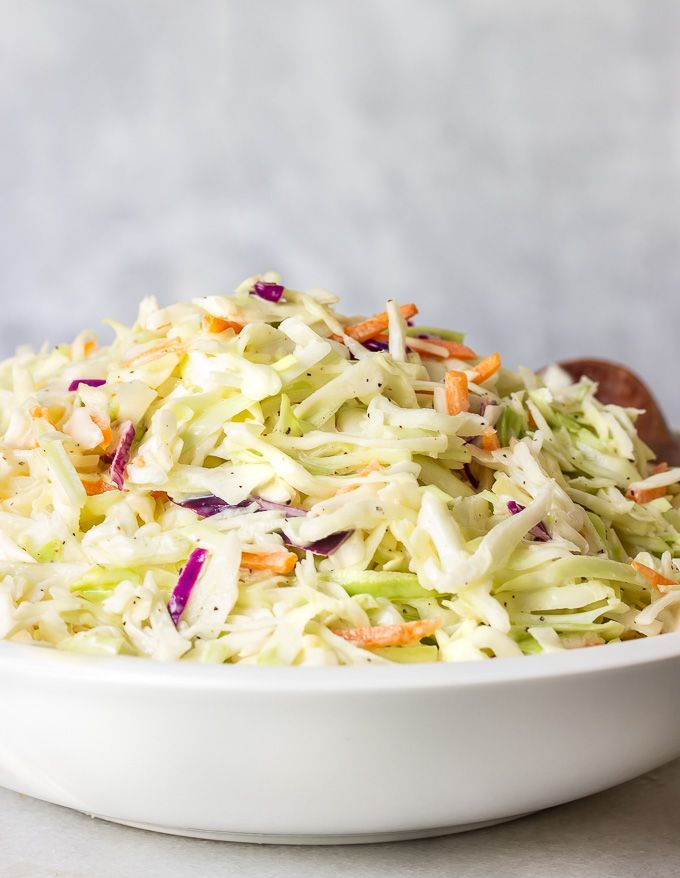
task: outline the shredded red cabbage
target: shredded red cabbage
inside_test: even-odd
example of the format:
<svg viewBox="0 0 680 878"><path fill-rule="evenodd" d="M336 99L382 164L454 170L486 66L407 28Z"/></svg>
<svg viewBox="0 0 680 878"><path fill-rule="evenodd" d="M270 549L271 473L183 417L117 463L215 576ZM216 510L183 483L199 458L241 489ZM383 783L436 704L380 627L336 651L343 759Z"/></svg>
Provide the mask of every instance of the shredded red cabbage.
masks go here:
<svg viewBox="0 0 680 878"><path fill-rule="evenodd" d="M202 497L198 497L180 501L176 500L171 501L177 505L191 510L197 513L202 518L209 517L220 513L227 509L244 508L252 504L253 501L249 499L236 504L229 504L225 501L213 495L209 495Z"/></svg>
<svg viewBox="0 0 680 878"><path fill-rule="evenodd" d="M271 302L278 303L283 295L285 289L283 285L261 281L257 281L254 285L250 292L251 295L256 295L265 300Z"/></svg>
<svg viewBox="0 0 680 878"><path fill-rule="evenodd" d="M106 384L106 380L102 379L78 378L73 380L70 384L68 388L69 391L75 391L81 383L93 387L98 387Z"/></svg>
<svg viewBox="0 0 680 878"><path fill-rule="evenodd" d="M529 531L529 532L536 540L544 542L552 539L550 534L546 526L543 522L540 522ZM508 509L512 515L518 514L526 508L512 499L506 503Z"/></svg>
<svg viewBox="0 0 680 878"><path fill-rule="evenodd" d="M276 510L282 512L288 517L305 516L307 511L298 507L272 502L258 496L253 496L236 504L230 504L215 495L206 495L206 496L181 500L172 500L176 505L193 510L201 517L209 517L230 509L247 508L255 503L258 511Z"/></svg>
<svg viewBox="0 0 680 878"><path fill-rule="evenodd" d="M298 543L293 541L284 534L283 536L286 545L304 549L318 555L327 556L332 555L352 534L353 530L348 530L335 533L311 543L305 544Z"/></svg>
<svg viewBox="0 0 680 878"><path fill-rule="evenodd" d="M181 500L171 500L175 504L193 511L203 518L212 516L229 509L245 508L254 505L257 511L264 511L273 510L282 512L286 517L295 517L304 516L308 513L304 509L286 504L276 503L255 495L237 504L230 504L214 495L206 496ZM279 532L283 538L286 545L311 551L315 554L326 556L333 554L351 535L353 531L349 530L333 534L308 544L299 543L292 540L284 533Z"/></svg>
<svg viewBox="0 0 680 878"><path fill-rule="evenodd" d="M389 350L389 344L385 342L374 339L369 339L363 343L363 344L366 349L373 352L381 352Z"/></svg>
<svg viewBox="0 0 680 878"><path fill-rule="evenodd" d="M121 425L118 443L111 463L110 472L111 479L116 486L121 490L123 489L126 469L130 454L130 450L135 437L135 429L131 421L126 421Z"/></svg>
<svg viewBox="0 0 680 878"><path fill-rule="evenodd" d="M208 554L206 549L201 548L193 550L179 576L168 603L167 607L174 624L177 625L189 599L192 590L199 576Z"/></svg>

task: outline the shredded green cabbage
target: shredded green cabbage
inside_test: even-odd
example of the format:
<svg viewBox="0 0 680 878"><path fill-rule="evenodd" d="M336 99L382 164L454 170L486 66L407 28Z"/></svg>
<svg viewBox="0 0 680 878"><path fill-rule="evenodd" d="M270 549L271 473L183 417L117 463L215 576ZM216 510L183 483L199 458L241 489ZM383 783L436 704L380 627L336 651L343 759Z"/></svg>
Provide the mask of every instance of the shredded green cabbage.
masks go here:
<svg viewBox="0 0 680 878"><path fill-rule="evenodd" d="M652 453L635 433L636 411L599 403L592 382L573 383L560 369L501 371L477 385L473 360L454 357L463 333L408 324L396 302L388 301L376 350L352 337L355 321L335 313L336 298L323 290L285 290L279 302L253 295L255 283L281 284L272 273L247 279L231 297L206 297L161 308L154 298L143 300L133 327L111 323L116 340L100 348L89 331L51 351L22 349L0 365L0 637L86 653L266 665L463 661L555 651L678 630L680 621L680 468L655 470ZM208 554L174 622L167 605L185 562L197 547ZM467 373L470 410L449 413L444 381L447 370ZM450 360L418 355L408 342L419 336L447 341ZM117 490L109 469L115 450L124 488ZM135 427L132 448L121 446L124 423ZM493 427L499 448L483 443Z"/></svg>

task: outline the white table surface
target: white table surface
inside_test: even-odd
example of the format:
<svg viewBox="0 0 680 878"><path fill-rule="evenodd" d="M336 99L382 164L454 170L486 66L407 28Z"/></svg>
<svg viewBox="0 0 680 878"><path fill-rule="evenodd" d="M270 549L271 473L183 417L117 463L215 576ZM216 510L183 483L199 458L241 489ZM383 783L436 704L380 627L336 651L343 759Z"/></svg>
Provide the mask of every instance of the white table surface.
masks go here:
<svg viewBox="0 0 680 878"><path fill-rule="evenodd" d="M593 878L676 878L680 873L680 759L618 788L507 824L461 835L412 842L323 848L249 845L176 838L101 822L71 811L0 789L0 878L173 878L231 876L242 878L316 878L369 875L373 878L398 878L402 876L455 876L459 878L544 878L548 876Z"/></svg>

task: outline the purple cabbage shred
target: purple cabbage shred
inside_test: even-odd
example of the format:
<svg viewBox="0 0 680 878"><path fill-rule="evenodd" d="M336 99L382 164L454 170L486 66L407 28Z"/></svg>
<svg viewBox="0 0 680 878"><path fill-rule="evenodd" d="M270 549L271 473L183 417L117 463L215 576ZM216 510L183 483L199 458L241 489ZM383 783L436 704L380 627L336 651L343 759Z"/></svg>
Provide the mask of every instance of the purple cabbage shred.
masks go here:
<svg viewBox="0 0 680 878"><path fill-rule="evenodd" d="M256 295L265 300L270 302L277 303L281 300L285 289L283 285L261 281L257 281L254 285L250 292L251 295Z"/></svg>
<svg viewBox="0 0 680 878"><path fill-rule="evenodd" d="M177 625L199 576L208 554L206 549L193 549L179 576L168 603L167 607L174 624Z"/></svg>
<svg viewBox="0 0 680 878"><path fill-rule="evenodd" d="M310 551L314 554L318 555L327 556L331 555L341 547L352 534L353 530L348 530L335 533L311 543L303 544L291 541L284 533L284 540L287 545Z"/></svg>
<svg viewBox="0 0 680 878"><path fill-rule="evenodd" d="M85 378L78 378L73 380L70 384L68 388L69 391L73 391L77 390L80 384L84 384L93 387L98 387L106 384L106 381L103 379Z"/></svg>
<svg viewBox="0 0 680 878"><path fill-rule="evenodd" d="M172 500L175 504L193 511L204 518L218 514L228 509L235 509L246 508L254 505L257 511L267 511L271 510L280 511L287 517L298 517L307 515L306 510L298 507L266 500L255 495L236 504L230 504L214 495L192 498L184 500ZM310 551L318 555L328 556L334 553L353 534L352 529L332 534L319 540L306 544L295 542L286 535L281 533L286 545Z"/></svg>
<svg viewBox="0 0 680 878"><path fill-rule="evenodd" d="M111 481L117 486L119 490L123 490L126 469L130 454L130 450L135 437L135 429L131 421L126 421L121 425L119 440L112 459L110 470Z"/></svg>
<svg viewBox="0 0 680 878"><path fill-rule="evenodd" d="M389 344L385 342L374 339L369 339L363 343L364 347L368 350L374 352L381 352L389 350Z"/></svg>
<svg viewBox="0 0 680 878"><path fill-rule="evenodd" d="M228 509L246 508L254 504L258 507L255 511L262 511L275 510L283 512L287 517L306 516L306 511L298 507L266 500L258 496L253 496L235 504L230 504L213 494L204 496L182 500L172 500L175 504L193 511L203 518L218 514Z"/></svg>
<svg viewBox="0 0 680 878"><path fill-rule="evenodd" d="M543 522L540 522L528 532L538 541L544 542L552 540L552 538L546 526ZM507 502L507 507L512 515L516 515L525 509L525 507L513 500Z"/></svg>

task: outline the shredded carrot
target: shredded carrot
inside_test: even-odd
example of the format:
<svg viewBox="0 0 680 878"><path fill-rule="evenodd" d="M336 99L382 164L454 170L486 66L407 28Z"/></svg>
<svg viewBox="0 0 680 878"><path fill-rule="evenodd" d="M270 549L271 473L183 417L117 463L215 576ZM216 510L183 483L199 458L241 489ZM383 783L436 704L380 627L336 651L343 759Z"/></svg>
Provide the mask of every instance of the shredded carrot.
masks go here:
<svg viewBox="0 0 680 878"><path fill-rule="evenodd" d="M484 429L482 435L482 447L484 451L491 452L500 449L500 442L496 431L494 428L489 426Z"/></svg>
<svg viewBox="0 0 680 878"><path fill-rule="evenodd" d="M163 341L159 344L144 350L130 358L121 365L125 368L143 365L171 353L183 353L185 349L184 343L179 338L174 338Z"/></svg>
<svg viewBox="0 0 680 878"><path fill-rule="evenodd" d="M89 339L85 341L83 347L83 352L85 357L89 357L91 353L93 353L97 348L97 344L96 340Z"/></svg>
<svg viewBox="0 0 680 878"><path fill-rule="evenodd" d="M476 384L480 384L484 382L494 375L501 368L501 361L500 354L496 352L481 360L473 369L469 380Z"/></svg>
<svg viewBox="0 0 680 878"><path fill-rule="evenodd" d="M100 478L95 479L81 479L84 488L87 496L95 496L106 492L118 490L116 486L105 482Z"/></svg>
<svg viewBox="0 0 680 878"><path fill-rule="evenodd" d="M455 358L461 360L470 360L476 358L477 354L467 346L461 343L444 339L420 339L407 337L406 342L407 347L417 351L419 346L424 344L446 349L447 353L445 358Z"/></svg>
<svg viewBox="0 0 680 878"><path fill-rule="evenodd" d="M626 491L626 499L635 501L635 503L651 503L652 500L657 500L661 497L665 497L668 492L668 488L665 485L660 488L645 488L634 490ZM657 464L652 471L653 475L657 475L668 471L668 464L664 462Z"/></svg>
<svg viewBox="0 0 680 878"><path fill-rule="evenodd" d="M655 488L632 489L626 492L626 498L640 504L645 504L666 495L667 491L667 487L665 486Z"/></svg>
<svg viewBox="0 0 680 878"><path fill-rule="evenodd" d="M367 477L370 473L379 471L383 469L383 466L376 460L372 460L369 464L357 472L356 476ZM360 487L359 483L353 482L338 489L337 494L342 494L350 492Z"/></svg>
<svg viewBox="0 0 680 878"><path fill-rule="evenodd" d="M345 334L360 342L364 342L375 337L386 330L389 324L389 318L387 312L381 312L366 320L345 328ZM405 319L409 319L419 312L417 308L414 304L407 304L399 307L400 312Z"/></svg>
<svg viewBox="0 0 680 878"><path fill-rule="evenodd" d="M165 499L167 498L167 494L165 491L159 490L155 490L150 492L150 495L155 499Z"/></svg>
<svg viewBox="0 0 680 878"><path fill-rule="evenodd" d="M636 571L645 577L652 586L662 591L671 586L678 587L679 583L664 576L653 569L634 560L630 564Z"/></svg>
<svg viewBox="0 0 680 878"><path fill-rule="evenodd" d="M207 314L203 316L202 323L202 327L204 331L212 333L222 333L228 329L232 329L238 335L244 328L242 324L230 320L226 320L222 318Z"/></svg>
<svg viewBox="0 0 680 878"><path fill-rule="evenodd" d="M30 410L30 415L34 418L41 418L47 421L54 429L59 430L59 427L49 414L49 410L45 407L41 406L36 406Z"/></svg>
<svg viewBox="0 0 680 878"><path fill-rule="evenodd" d="M454 370L449 370L445 376L445 389L448 412L452 416L469 410L469 406L468 383L466 374L462 372Z"/></svg>
<svg viewBox="0 0 680 878"><path fill-rule="evenodd" d="M382 471L383 467L380 462L373 458L363 469L359 471L358 475L363 476L367 476L374 472Z"/></svg>
<svg viewBox="0 0 680 878"><path fill-rule="evenodd" d="M364 648L373 648L404 645L421 639L432 634L441 625L441 619L435 618L390 625L369 626L349 629L335 629L333 633Z"/></svg>
<svg viewBox="0 0 680 878"><path fill-rule="evenodd" d="M476 359L477 355L474 351L465 345L457 342L440 339L423 339L411 337L406 337L405 342L407 348L426 356L441 359L456 358L462 360ZM389 336L383 333L374 336L374 340L385 343L389 343Z"/></svg>
<svg viewBox="0 0 680 878"><path fill-rule="evenodd" d="M241 566L251 570L263 570L278 574L287 574L292 572L298 560L298 556L294 553L283 549L275 552L260 554L256 553L242 552L241 561Z"/></svg>
<svg viewBox="0 0 680 878"><path fill-rule="evenodd" d="M645 504L666 495L668 490L666 486L657 488L653 488L630 490L625 494L626 498L640 504ZM653 467L652 474L659 474L668 471L668 463L662 462Z"/></svg>
<svg viewBox="0 0 680 878"><path fill-rule="evenodd" d="M100 446L106 449L109 447L113 438L110 424L91 412L90 417L94 424L99 428L102 433L103 438Z"/></svg>

